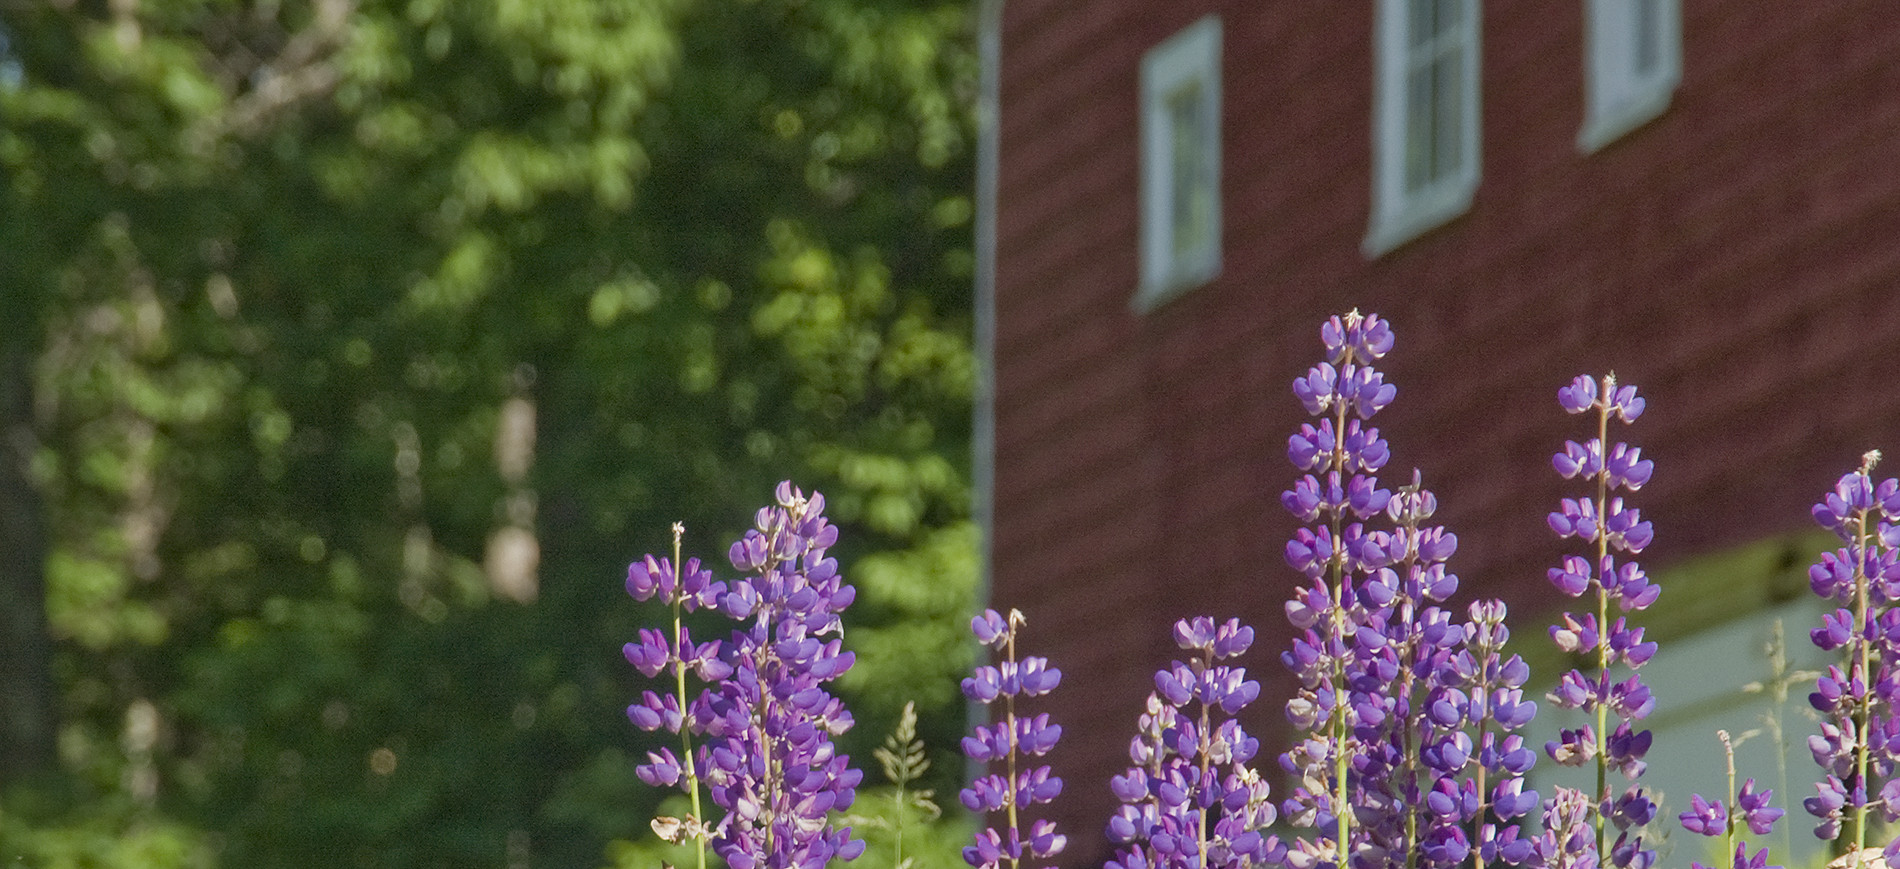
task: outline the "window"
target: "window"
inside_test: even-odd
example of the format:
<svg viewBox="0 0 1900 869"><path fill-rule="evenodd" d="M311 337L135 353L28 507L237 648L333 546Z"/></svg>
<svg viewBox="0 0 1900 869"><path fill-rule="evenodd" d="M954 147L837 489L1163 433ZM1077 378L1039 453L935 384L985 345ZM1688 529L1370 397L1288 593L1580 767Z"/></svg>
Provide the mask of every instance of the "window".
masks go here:
<svg viewBox="0 0 1900 869"><path fill-rule="evenodd" d="M1479 0L1379 0L1376 41L1373 201L1371 224L1363 246L1366 255L1377 256L1467 210L1479 179Z"/></svg>
<svg viewBox="0 0 1900 869"><path fill-rule="evenodd" d="M1681 75L1681 21L1679 0L1588 0L1586 7L1586 40L1585 63L1586 117L1578 139L1579 149L1587 153L1596 150L1666 111Z"/></svg>
<svg viewBox="0 0 1900 869"><path fill-rule="evenodd" d="M1186 290L1210 281L1220 269L1221 219L1220 187L1221 25L1219 17L1207 15L1149 51L1143 61L1141 75L1141 281L1133 303L1138 310L1147 310Z"/></svg>

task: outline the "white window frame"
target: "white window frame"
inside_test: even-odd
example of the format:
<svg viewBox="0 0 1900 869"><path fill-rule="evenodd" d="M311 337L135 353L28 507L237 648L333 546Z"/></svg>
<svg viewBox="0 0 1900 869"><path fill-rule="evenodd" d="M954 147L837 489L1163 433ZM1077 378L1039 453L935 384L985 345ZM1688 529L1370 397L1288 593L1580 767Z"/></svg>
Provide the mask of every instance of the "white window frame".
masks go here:
<svg viewBox="0 0 1900 869"><path fill-rule="evenodd" d="M1680 0L1587 0L1585 7L1585 119L1578 135L1578 150L1590 154L1667 111L1681 77L1682 49Z"/></svg>
<svg viewBox="0 0 1900 869"><path fill-rule="evenodd" d="M1216 14L1195 21L1149 51L1143 58L1140 81L1141 174L1140 181L1140 280L1132 307L1143 312L1217 277L1221 266L1222 213L1221 190L1221 63L1222 23ZM1190 132L1198 141L1198 161L1188 164L1208 198L1187 206L1202 211L1191 218L1204 222L1197 242L1186 250L1177 249L1177 197L1182 193L1176 173L1180 164L1174 102L1184 94L1195 101L1193 117L1199 128Z"/></svg>
<svg viewBox="0 0 1900 869"><path fill-rule="evenodd" d="M1412 0L1378 0L1375 39L1375 96L1373 126L1372 218L1361 249L1369 257L1377 257L1468 210L1481 177L1481 113L1480 86L1482 10L1480 0L1444 0L1463 13L1460 25L1415 48L1410 35ZM1413 70L1444 54L1455 54L1456 64L1449 90L1433 91L1434 100L1454 98L1459 111L1455 131L1459 163L1421 186L1407 184L1408 145L1413 134L1409 83Z"/></svg>

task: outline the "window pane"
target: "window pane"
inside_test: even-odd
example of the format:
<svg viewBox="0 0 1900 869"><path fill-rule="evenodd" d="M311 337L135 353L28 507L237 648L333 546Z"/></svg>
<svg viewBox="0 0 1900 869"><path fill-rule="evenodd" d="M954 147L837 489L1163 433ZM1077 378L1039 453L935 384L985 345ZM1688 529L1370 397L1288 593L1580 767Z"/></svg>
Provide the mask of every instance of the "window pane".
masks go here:
<svg viewBox="0 0 1900 869"><path fill-rule="evenodd" d="M1404 188L1407 193L1415 192L1429 185L1433 179L1433 155L1434 85L1435 65L1426 65L1412 70L1407 80Z"/></svg>
<svg viewBox="0 0 1900 869"><path fill-rule="evenodd" d="M1197 252L1206 245L1211 228L1209 215L1212 193L1207 182L1205 128L1205 98L1200 81L1192 81L1169 94L1166 100L1171 153L1170 201L1171 247L1177 258Z"/></svg>
<svg viewBox="0 0 1900 869"><path fill-rule="evenodd" d="M1469 50L1464 38L1464 20L1470 9L1465 0L1412 0L1408 7L1414 29L1427 21L1435 33L1422 46L1415 41L1408 53L1405 110L1404 191L1414 193L1458 172L1465 158L1462 128L1468 108L1464 104L1462 65Z"/></svg>
<svg viewBox="0 0 1900 869"><path fill-rule="evenodd" d="M1220 173L1220 18L1208 14L1149 51L1143 58L1140 85L1142 146L1140 203L1141 283L1135 295L1134 308L1145 311L1180 292L1211 280L1219 270L1221 214L1216 180Z"/></svg>
<svg viewBox="0 0 1900 869"><path fill-rule="evenodd" d="M1472 88L1479 48L1476 33L1480 20L1478 0L1379 0L1378 9L1372 220L1361 249L1374 258L1469 207L1476 183L1478 147L1474 127L1480 113Z"/></svg>
<svg viewBox="0 0 1900 869"><path fill-rule="evenodd" d="M1464 56L1463 48L1451 47L1440 55L1435 78L1437 109L1434 120L1435 156L1433 170L1434 181L1457 173L1463 159L1463 144L1464 108L1461 70Z"/></svg>
<svg viewBox="0 0 1900 869"><path fill-rule="evenodd" d="M1660 64L1661 45L1659 0L1634 0L1633 20L1634 30L1634 70L1638 77L1645 77L1655 72Z"/></svg>
<svg viewBox="0 0 1900 869"><path fill-rule="evenodd" d="M1407 44L1415 51L1424 47L1437 35L1439 27L1436 21L1436 12L1438 0L1408 0L1408 17Z"/></svg>
<svg viewBox="0 0 1900 869"><path fill-rule="evenodd" d="M1455 37L1457 30L1463 26L1465 21L1465 0L1436 0L1436 21L1435 34L1440 37Z"/></svg>

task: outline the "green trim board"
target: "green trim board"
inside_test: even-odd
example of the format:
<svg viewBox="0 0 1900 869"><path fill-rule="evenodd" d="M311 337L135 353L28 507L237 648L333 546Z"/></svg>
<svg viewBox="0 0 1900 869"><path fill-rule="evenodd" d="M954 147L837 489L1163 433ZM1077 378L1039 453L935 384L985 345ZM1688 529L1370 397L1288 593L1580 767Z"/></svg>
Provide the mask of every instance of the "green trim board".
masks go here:
<svg viewBox="0 0 1900 869"><path fill-rule="evenodd" d="M1645 639L1667 644L1762 611L1810 598L1807 571L1821 553L1837 547L1834 535L1818 529L1777 535L1715 553L1695 557L1648 573L1662 589L1657 602L1632 620L1645 629ZM1530 620L1512 619L1517 635L1509 651L1522 656L1530 668L1539 698L1568 669L1589 666L1584 659L1559 652L1547 639L1544 626L1555 623L1565 611L1580 613L1577 600L1566 599ZM1806 626L1788 626L1796 638L1804 637Z"/></svg>
<svg viewBox="0 0 1900 869"><path fill-rule="evenodd" d="M1800 805L1818 774L1804 744L1815 723L1805 698L1814 673L1829 657L1811 645L1806 635L1829 605L1809 593L1806 569L1837 543L1831 535L1818 531L1774 536L1651 571L1662 591L1655 605L1632 618L1660 648L1642 671L1658 705L1642 725L1654 735L1642 784L1662 805L1663 829L1685 806L1690 793L1716 795L1725 790L1723 755L1716 731L1725 730L1735 737L1737 772L1775 790L1774 802L1790 814L1766 842L1791 866L1822 856L1822 847L1807 833ZM1560 729L1586 723L1575 711L1552 709L1545 694L1561 673L1582 662L1556 652L1541 627L1590 602L1566 600L1522 632L1511 651L1524 656L1532 669L1531 695L1540 703L1540 714L1525 735L1528 743L1540 747ZM1540 788L1555 784L1590 788L1592 771L1554 766L1541 752L1531 783Z"/></svg>

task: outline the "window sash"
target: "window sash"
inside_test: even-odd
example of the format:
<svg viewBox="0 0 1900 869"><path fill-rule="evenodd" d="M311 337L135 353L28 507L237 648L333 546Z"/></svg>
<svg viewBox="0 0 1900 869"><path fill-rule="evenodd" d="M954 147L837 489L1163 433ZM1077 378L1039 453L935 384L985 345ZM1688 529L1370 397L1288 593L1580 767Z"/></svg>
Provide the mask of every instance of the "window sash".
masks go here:
<svg viewBox="0 0 1900 869"><path fill-rule="evenodd" d="M1141 280L1132 303L1137 310L1146 310L1175 295L1212 279L1218 272L1220 259L1220 19L1211 15L1198 20L1151 50L1143 60L1141 90L1142 163L1141 168Z"/></svg>
<svg viewBox="0 0 1900 869"><path fill-rule="evenodd" d="M1585 68L1586 113L1577 144L1582 151L1592 152L1666 111L1681 76L1680 0L1587 0Z"/></svg>
<svg viewBox="0 0 1900 869"><path fill-rule="evenodd" d="M1379 7L1373 215L1363 250L1374 257L1466 210L1478 179L1478 56L1479 0L1382 0Z"/></svg>

